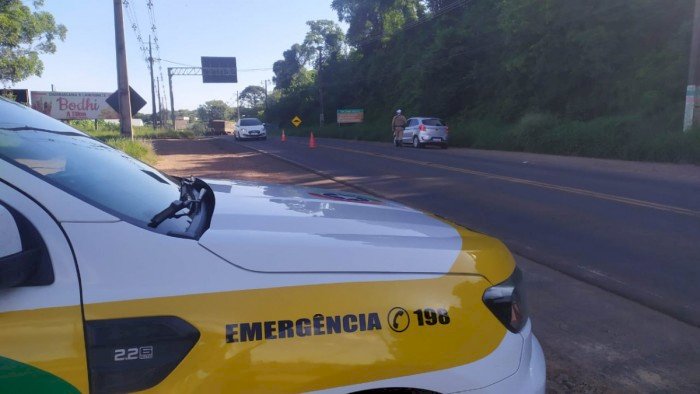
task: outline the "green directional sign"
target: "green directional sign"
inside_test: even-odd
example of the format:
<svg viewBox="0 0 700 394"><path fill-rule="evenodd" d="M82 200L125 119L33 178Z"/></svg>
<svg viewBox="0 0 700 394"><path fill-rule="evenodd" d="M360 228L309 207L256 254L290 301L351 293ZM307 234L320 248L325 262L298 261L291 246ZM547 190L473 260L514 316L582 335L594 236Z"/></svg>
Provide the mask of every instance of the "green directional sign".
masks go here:
<svg viewBox="0 0 700 394"><path fill-rule="evenodd" d="M352 123L362 123L364 120L364 109L337 109L337 124Z"/></svg>

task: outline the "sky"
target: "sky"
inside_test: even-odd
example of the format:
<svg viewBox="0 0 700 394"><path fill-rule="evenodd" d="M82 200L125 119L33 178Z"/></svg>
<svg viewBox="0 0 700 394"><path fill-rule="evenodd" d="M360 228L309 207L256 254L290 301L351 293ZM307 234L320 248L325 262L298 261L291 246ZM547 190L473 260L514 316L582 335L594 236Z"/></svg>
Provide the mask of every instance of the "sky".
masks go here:
<svg viewBox="0 0 700 394"><path fill-rule="evenodd" d="M173 76L173 86L176 109L195 109L206 101L216 99L235 105L236 92L251 84L263 86L262 81L268 80L268 90L272 91L272 63L282 58L282 52L295 43L302 43L308 28L306 20L328 19L338 22L336 12L330 8L330 0L152 0L164 79L163 85L168 101L167 67L200 66L200 56L233 56L237 57L238 83L204 84L200 76ZM53 83L55 91L114 92L117 87L113 1L46 0L43 9L52 13L58 23L65 25L68 31L65 42L57 42L57 53L40 55L45 67L41 77L32 77L11 87L39 91L49 91ZM150 75L128 16L130 12L125 8L124 17L129 83L148 103L140 112L151 113ZM133 11L143 38L147 42L151 26L146 0L128 0L128 7ZM157 78L159 71L157 64L154 68ZM347 25L339 23L346 31Z"/></svg>

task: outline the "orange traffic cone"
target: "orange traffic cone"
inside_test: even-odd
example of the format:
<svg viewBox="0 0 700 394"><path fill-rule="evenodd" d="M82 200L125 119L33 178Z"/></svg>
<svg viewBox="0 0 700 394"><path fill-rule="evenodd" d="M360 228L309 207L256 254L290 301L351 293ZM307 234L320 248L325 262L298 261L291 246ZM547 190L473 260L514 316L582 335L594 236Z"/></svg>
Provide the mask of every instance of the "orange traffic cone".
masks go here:
<svg viewBox="0 0 700 394"><path fill-rule="evenodd" d="M287 140L284 128L282 131L281 140L283 142L285 142Z"/></svg>
<svg viewBox="0 0 700 394"><path fill-rule="evenodd" d="M317 147L315 138L313 132L311 132L310 135L309 144L309 148L315 148Z"/></svg>

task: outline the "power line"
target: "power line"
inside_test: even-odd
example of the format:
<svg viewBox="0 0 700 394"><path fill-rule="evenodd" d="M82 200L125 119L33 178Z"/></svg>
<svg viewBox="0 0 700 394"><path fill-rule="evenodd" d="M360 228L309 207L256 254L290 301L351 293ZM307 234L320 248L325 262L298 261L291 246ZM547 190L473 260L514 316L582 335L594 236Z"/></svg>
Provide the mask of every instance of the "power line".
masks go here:
<svg viewBox="0 0 700 394"><path fill-rule="evenodd" d="M198 67L190 64L186 64L169 60L160 58L157 59L153 59L156 60L161 61L177 65L179 65L187 67Z"/></svg>
<svg viewBox="0 0 700 394"><path fill-rule="evenodd" d="M156 53L159 71L160 78L163 79L163 71L162 64L160 60L162 58L160 50L160 41L158 35L158 31L156 19L154 3L153 0L147 0L147 3L146 3L148 11L149 19L151 25L150 29L152 34L154 38L154 44L156 49Z"/></svg>
<svg viewBox="0 0 700 394"><path fill-rule="evenodd" d="M135 35L143 58L148 65L148 49L145 43L137 15L133 7L128 0L123 0L122 3L126 12L127 18L132 29Z"/></svg>
<svg viewBox="0 0 700 394"><path fill-rule="evenodd" d="M236 71L241 72L246 72L263 71L268 71L273 69L271 68L252 68L250 69L240 69Z"/></svg>

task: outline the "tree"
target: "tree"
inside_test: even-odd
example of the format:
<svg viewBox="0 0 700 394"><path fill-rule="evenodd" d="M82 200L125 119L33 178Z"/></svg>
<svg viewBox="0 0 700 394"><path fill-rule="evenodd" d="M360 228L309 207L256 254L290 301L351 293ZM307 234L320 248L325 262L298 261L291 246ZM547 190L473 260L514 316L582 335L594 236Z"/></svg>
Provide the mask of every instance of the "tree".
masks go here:
<svg viewBox="0 0 700 394"><path fill-rule="evenodd" d="M355 46L362 46L367 40L382 39L391 36L407 22L415 20L425 12L425 5L419 0L333 0L330 7L337 11L339 20L349 24L347 35L348 41Z"/></svg>
<svg viewBox="0 0 700 394"><path fill-rule="evenodd" d="M195 110L183 109L179 109L175 111L175 115L178 117L188 117L191 119L197 116L197 111Z"/></svg>
<svg viewBox="0 0 700 394"><path fill-rule="evenodd" d="M268 107L267 118L288 122L295 114L305 119L318 117L317 46L323 46L323 95L326 108L364 108L366 122L379 121L394 109L443 117L453 123L483 121L499 129L525 121L556 119L563 122L586 122L610 119L610 130L622 121L631 130L649 132L676 127L681 123L694 4L693 0L601 0L575 1L540 0L332 0L332 7L350 27L345 36L350 48L340 45L340 56L334 59L329 54L337 50L342 32L331 21L311 21L303 43L292 46L275 66L278 100ZM561 137L577 131L579 125L574 128L561 130ZM429 15L429 19L413 24L422 15ZM576 144L563 144L575 150Z"/></svg>
<svg viewBox="0 0 700 394"><path fill-rule="evenodd" d="M33 0L34 12L20 0L0 0L0 81L5 85L17 83L33 75L40 76L43 71L43 63L39 58L39 54L51 54L56 52L55 39L65 40L67 30L64 25L56 24L53 15L45 11L38 11L43 4L43 0Z"/></svg>
<svg viewBox="0 0 700 394"><path fill-rule="evenodd" d="M309 27L309 32L307 32L305 39L301 46L306 59L315 63L318 55L318 47L322 48L323 58L327 60L337 60L342 51L345 44L345 35L340 26L331 20L318 20L316 21L308 21L306 22Z"/></svg>
<svg viewBox="0 0 700 394"><path fill-rule="evenodd" d="M426 6L431 13L435 13L441 11L449 6L451 6L461 0L426 0L425 3Z"/></svg>
<svg viewBox="0 0 700 394"><path fill-rule="evenodd" d="M301 69L306 61L304 56L302 47L298 44L293 44L291 48L283 52L283 60L276 61L273 65L273 71L275 75L273 81L277 89L285 89L289 87L294 77Z"/></svg>
<svg viewBox="0 0 700 394"><path fill-rule="evenodd" d="M241 100L245 107L254 109L264 104L265 96L265 91L263 87L252 85L245 88L239 95L239 100Z"/></svg>
<svg viewBox="0 0 700 394"><path fill-rule="evenodd" d="M229 106L222 100L210 100L212 101L207 101L204 105L200 105L197 109L197 115L200 120L204 122L207 122L211 120L221 120L232 119L233 115L233 109Z"/></svg>

